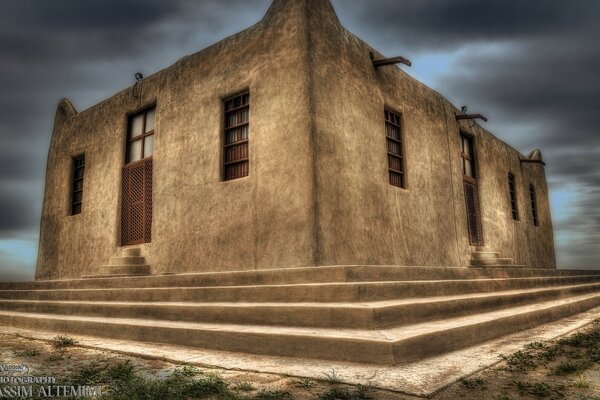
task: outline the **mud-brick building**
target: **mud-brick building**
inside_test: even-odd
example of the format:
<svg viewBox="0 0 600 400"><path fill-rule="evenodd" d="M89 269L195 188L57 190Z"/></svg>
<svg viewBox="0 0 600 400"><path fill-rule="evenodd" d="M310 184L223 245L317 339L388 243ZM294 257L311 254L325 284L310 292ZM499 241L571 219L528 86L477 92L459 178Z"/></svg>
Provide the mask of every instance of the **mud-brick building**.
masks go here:
<svg viewBox="0 0 600 400"><path fill-rule="evenodd" d="M343 28L329 2L324 0L275 0L261 22L180 61L80 113L66 98L59 103L48 158L36 279L42 280L102 274L151 274L245 270L334 265L390 265L464 267L472 264L473 251L501 252L486 263L516 264L539 268L555 269L552 227L544 167L539 151L525 156L487 131L436 92L417 81L397 66L386 64L386 57ZM139 247L145 262L129 267L123 251Z"/></svg>
<svg viewBox="0 0 600 400"><path fill-rule="evenodd" d="M86 342L95 347L141 352L126 341L162 343L143 352L185 362L322 379L324 370L342 371L345 381L426 396L496 360L498 352L508 354L526 343L555 337L597 318L600 305L600 271L556 270L544 167L539 150L525 156L492 135L440 95L416 81L387 58L341 27L329 0L276 0L258 24L176 63L79 114L68 100L59 102L48 161L36 282L0 283L0 325L18 329L115 339ZM418 364L421 359L457 350L465 352L441 370L437 361ZM189 347L201 348L199 356L187 354ZM519 344L506 352L505 343Z"/></svg>

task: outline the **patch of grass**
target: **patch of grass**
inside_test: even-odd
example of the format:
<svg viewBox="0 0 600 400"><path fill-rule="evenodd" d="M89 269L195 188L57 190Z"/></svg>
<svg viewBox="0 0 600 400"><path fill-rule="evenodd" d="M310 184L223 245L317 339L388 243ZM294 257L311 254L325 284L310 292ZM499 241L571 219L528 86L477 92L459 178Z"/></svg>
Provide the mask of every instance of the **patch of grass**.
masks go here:
<svg viewBox="0 0 600 400"><path fill-rule="evenodd" d="M238 382L233 384L232 388L235 390L242 391L251 391L255 389L253 385L249 382L245 381L241 382Z"/></svg>
<svg viewBox="0 0 600 400"><path fill-rule="evenodd" d="M575 373L583 371L587 369L591 366L590 362L586 360L578 360L576 361L567 361L561 362L552 369L552 374L557 375L566 375Z"/></svg>
<svg viewBox="0 0 600 400"><path fill-rule="evenodd" d="M100 385L108 387L102 400L161 400L165 399L174 400L203 399L226 400L241 400L239 396L229 388L228 384L217 375L213 374L203 374L194 367L188 367L176 368L172 374L164 378L149 377L136 372L131 362L128 360L117 364L110 365L106 363L92 363L82 368L67 378L68 382L72 385Z"/></svg>
<svg viewBox="0 0 600 400"><path fill-rule="evenodd" d="M91 363L82 367L69 378L79 385L97 385L106 381L106 371L108 367L106 364L101 364L98 362L91 362Z"/></svg>
<svg viewBox="0 0 600 400"><path fill-rule="evenodd" d="M359 386L353 389L349 389L337 387L331 388L327 391L323 393L319 396L319 400L368 400L373 398L368 395L369 388L364 386L359 385Z"/></svg>
<svg viewBox="0 0 600 400"><path fill-rule="evenodd" d="M600 343L598 343L595 347L587 349L586 355L587 357L591 362L600 363Z"/></svg>
<svg viewBox="0 0 600 400"><path fill-rule="evenodd" d="M579 376L573 383L572 385L577 388L583 389L587 389L590 387L590 383L588 379L587 378L583 376Z"/></svg>
<svg viewBox="0 0 600 400"><path fill-rule="evenodd" d="M335 370L336 369L332 369L327 373L323 373L324 377L325 375L325 380L329 383L335 384L340 383L341 383L341 379L340 374L339 376Z"/></svg>
<svg viewBox="0 0 600 400"><path fill-rule="evenodd" d="M460 381L464 387L471 390L476 389L481 389L485 388L485 382L480 377L477 377L473 378L461 378Z"/></svg>
<svg viewBox="0 0 600 400"><path fill-rule="evenodd" d="M525 372L534 368L537 367L536 356L530 352L520 350L508 356L501 355L502 358L505 359L510 370L514 370L518 371Z"/></svg>
<svg viewBox="0 0 600 400"><path fill-rule="evenodd" d="M315 382L307 378L303 378L301 379L295 380L293 381L293 385L298 388L309 389L317 385L316 384Z"/></svg>
<svg viewBox="0 0 600 400"><path fill-rule="evenodd" d="M518 389L521 394L531 394L540 398L552 397L556 396L563 397L564 395L560 389L553 387L548 384L544 382L534 382L534 383L518 381L513 381L514 384Z"/></svg>
<svg viewBox="0 0 600 400"><path fill-rule="evenodd" d="M555 346L548 347L544 349L540 355L540 357L547 361L553 361L559 356L563 354L564 354L564 349L559 345L553 345Z"/></svg>
<svg viewBox="0 0 600 400"><path fill-rule="evenodd" d="M533 342L531 342L526 345L525 346L526 349L535 350L540 350L546 348L546 346L544 343L537 341Z"/></svg>
<svg viewBox="0 0 600 400"><path fill-rule="evenodd" d="M559 340L559 344L582 348L589 348L596 347L600 341L600 330L594 330L590 332L580 332L568 337Z"/></svg>
<svg viewBox="0 0 600 400"><path fill-rule="evenodd" d="M57 348L61 349L73 346L77 344L78 342L77 340L68 336L62 335L57 335L52 339L52 343L55 348Z"/></svg>
<svg viewBox="0 0 600 400"><path fill-rule="evenodd" d="M106 375L110 380L115 381L127 381L133 379L135 373L134 368L130 360L126 360L126 361L111 365L106 371Z"/></svg>
<svg viewBox="0 0 600 400"><path fill-rule="evenodd" d="M284 391L269 391L262 389L255 395L254 399L257 400L285 400L292 399L292 395L288 392Z"/></svg>
<svg viewBox="0 0 600 400"><path fill-rule="evenodd" d="M52 362L56 361L63 360L65 355L66 350L64 349L62 349L49 355L46 359L46 361Z"/></svg>
<svg viewBox="0 0 600 400"><path fill-rule="evenodd" d="M41 353L39 350L35 349L28 349L20 352L16 352L15 355L18 356L35 357L40 355Z"/></svg>

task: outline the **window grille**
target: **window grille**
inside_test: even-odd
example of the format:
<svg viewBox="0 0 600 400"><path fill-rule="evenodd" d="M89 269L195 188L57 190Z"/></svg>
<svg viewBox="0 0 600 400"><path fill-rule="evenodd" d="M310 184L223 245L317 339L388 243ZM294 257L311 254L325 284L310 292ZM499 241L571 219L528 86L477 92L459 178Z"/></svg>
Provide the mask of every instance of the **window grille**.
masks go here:
<svg viewBox="0 0 600 400"><path fill-rule="evenodd" d="M247 176L249 175L249 94L247 92L224 100L224 154L223 159L224 169L224 180L231 180Z"/></svg>
<svg viewBox="0 0 600 400"><path fill-rule="evenodd" d="M537 202L535 188L533 184L530 184L529 189L530 192L531 208L533 225L537 227L539 223L537 209Z"/></svg>
<svg viewBox="0 0 600 400"><path fill-rule="evenodd" d="M72 185L71 208L71 215L76 215L82 213L83 191L83 186L85 166L85 157L86 156L83 155L73 158L73 174Z"/></svg>
<svg viewBox="0 0 600 400"><path fill-rule="evenodd" d="M514 175L513 175L509 173L508 176L508 182L510 199L512 218L514 220L519 220L518 208L517 203L517 199L514 179Z"/></svg>
<svg viewBox="0 0 600 400"><path fill-rule="evenodd" d="M405 188L405 176L402 134L401 115L387 109L384 111L385 117L385 129L387 148L389 183L394 186Z"/></svg>

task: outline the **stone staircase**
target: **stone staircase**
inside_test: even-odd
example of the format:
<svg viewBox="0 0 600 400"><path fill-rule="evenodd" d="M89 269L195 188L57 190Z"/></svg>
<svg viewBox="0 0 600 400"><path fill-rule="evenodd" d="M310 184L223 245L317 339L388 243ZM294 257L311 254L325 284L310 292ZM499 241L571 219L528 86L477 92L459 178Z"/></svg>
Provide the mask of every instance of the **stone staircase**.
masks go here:
<svg viewBox="0 0 600 400"><path fill-rule="evenodd" d="M502 258L501 253L497 252L490 251L485 247L477 246L473 252L472 250L470 264L473 267L490 267L494 268L505 267L516 268L520 267L524 269L525 265L515 265L512 258Z"/></svg>
<svg viewBox="0 0 600 400"><path fill-rule="evenodd" d="M114 277L123 276L130 276L149 275L151 271L150 265L146 264L145 257L142 256L140 248L124 248L122 256L117 256L109 258L109 264L100 266L97 269L97 274L85 276L85 278L104 277L110 276Z"/></svg>
<svg viewBox="0 0 600 400"><path fill-rule="evenodd" d="M0 324L60 333L182 345L217 350L275 356L285 356L388 365L394 365L463 348L588 310L600 305L600 271L549 270L505 267L465 268L379 266L330 266L254 271L222 272L151 276L126 276L0 284Z"/></svg>

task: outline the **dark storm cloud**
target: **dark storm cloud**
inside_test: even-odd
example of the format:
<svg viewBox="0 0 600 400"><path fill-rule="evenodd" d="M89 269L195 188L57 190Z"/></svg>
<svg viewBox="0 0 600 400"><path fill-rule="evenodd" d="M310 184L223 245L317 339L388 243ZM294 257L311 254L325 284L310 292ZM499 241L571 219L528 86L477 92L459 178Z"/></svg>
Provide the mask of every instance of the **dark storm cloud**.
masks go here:
<svg viewBox="0 0 600 400"><path fill-rule="evenodd" d="M568 183L578 197L569 205L574 212L570 218L557 220L557 227L574 241L563 249L568 259L583 265L599 259L600 195L599 113L600 107L600 28L595 16L600 15L600 1L584 0L567 3L556 0L515 1L487 0L332 0L342 22L350 30L387 55L411 56L464 49L465 53L432 86L458 105L467 104L470 110L485 113L490 119L489 127L500 137L525 152L540 146L548 163L547 174L552 188L559 189ZM88 0L0 1L0 239L37 230L43 187L44 168L56 102L63 96L71 97L79 111L132 84L134 73L138 71L148 75L195 51L257 22L267 9L271 0ZM413 70L426 67L415 63Z"/></svg>
<svg viewBox="0 0 600 400"><path fill-rule="evenodd" d="M38 209L40 202L32 200L32 194L26 187L24 188L20 185L15 185L3 184L0 188L2 195L0 199L1 220L2 224L0 231L0 239L13 239L27 237L31 237L31 232L36 230L39 224Z"/></svg>
<svg viewBox="0 0 600 400"><path fill-rule="evenodd" d="M598 15L600 4L592 0L573 3L566 5L564 1L548 0L519 1L515 0L488 0L484 1L468 0L383 0L373 1L351 0L333 0L342 21L351 26L355 32L371 38L380 43L392 43L402 49L419 50L447 50L452 47L462 46L466 43L494 40L520 40L524 38L533 38L595 25L594 15Z"/></svg>
<svg viewBox="0 0 600 400"><path fill-rule="evenodd" d="M0 239L19 237L37 232L43 188L44 170L56 103L62 97L66 96L72 99L79 110L98 102L131 83L135 72L140 71L148 75L174 62L179 58L259 20L268 5L268 0L201 1L187 0L168 1L128 0L56 0L0 2Z"/></svg>

